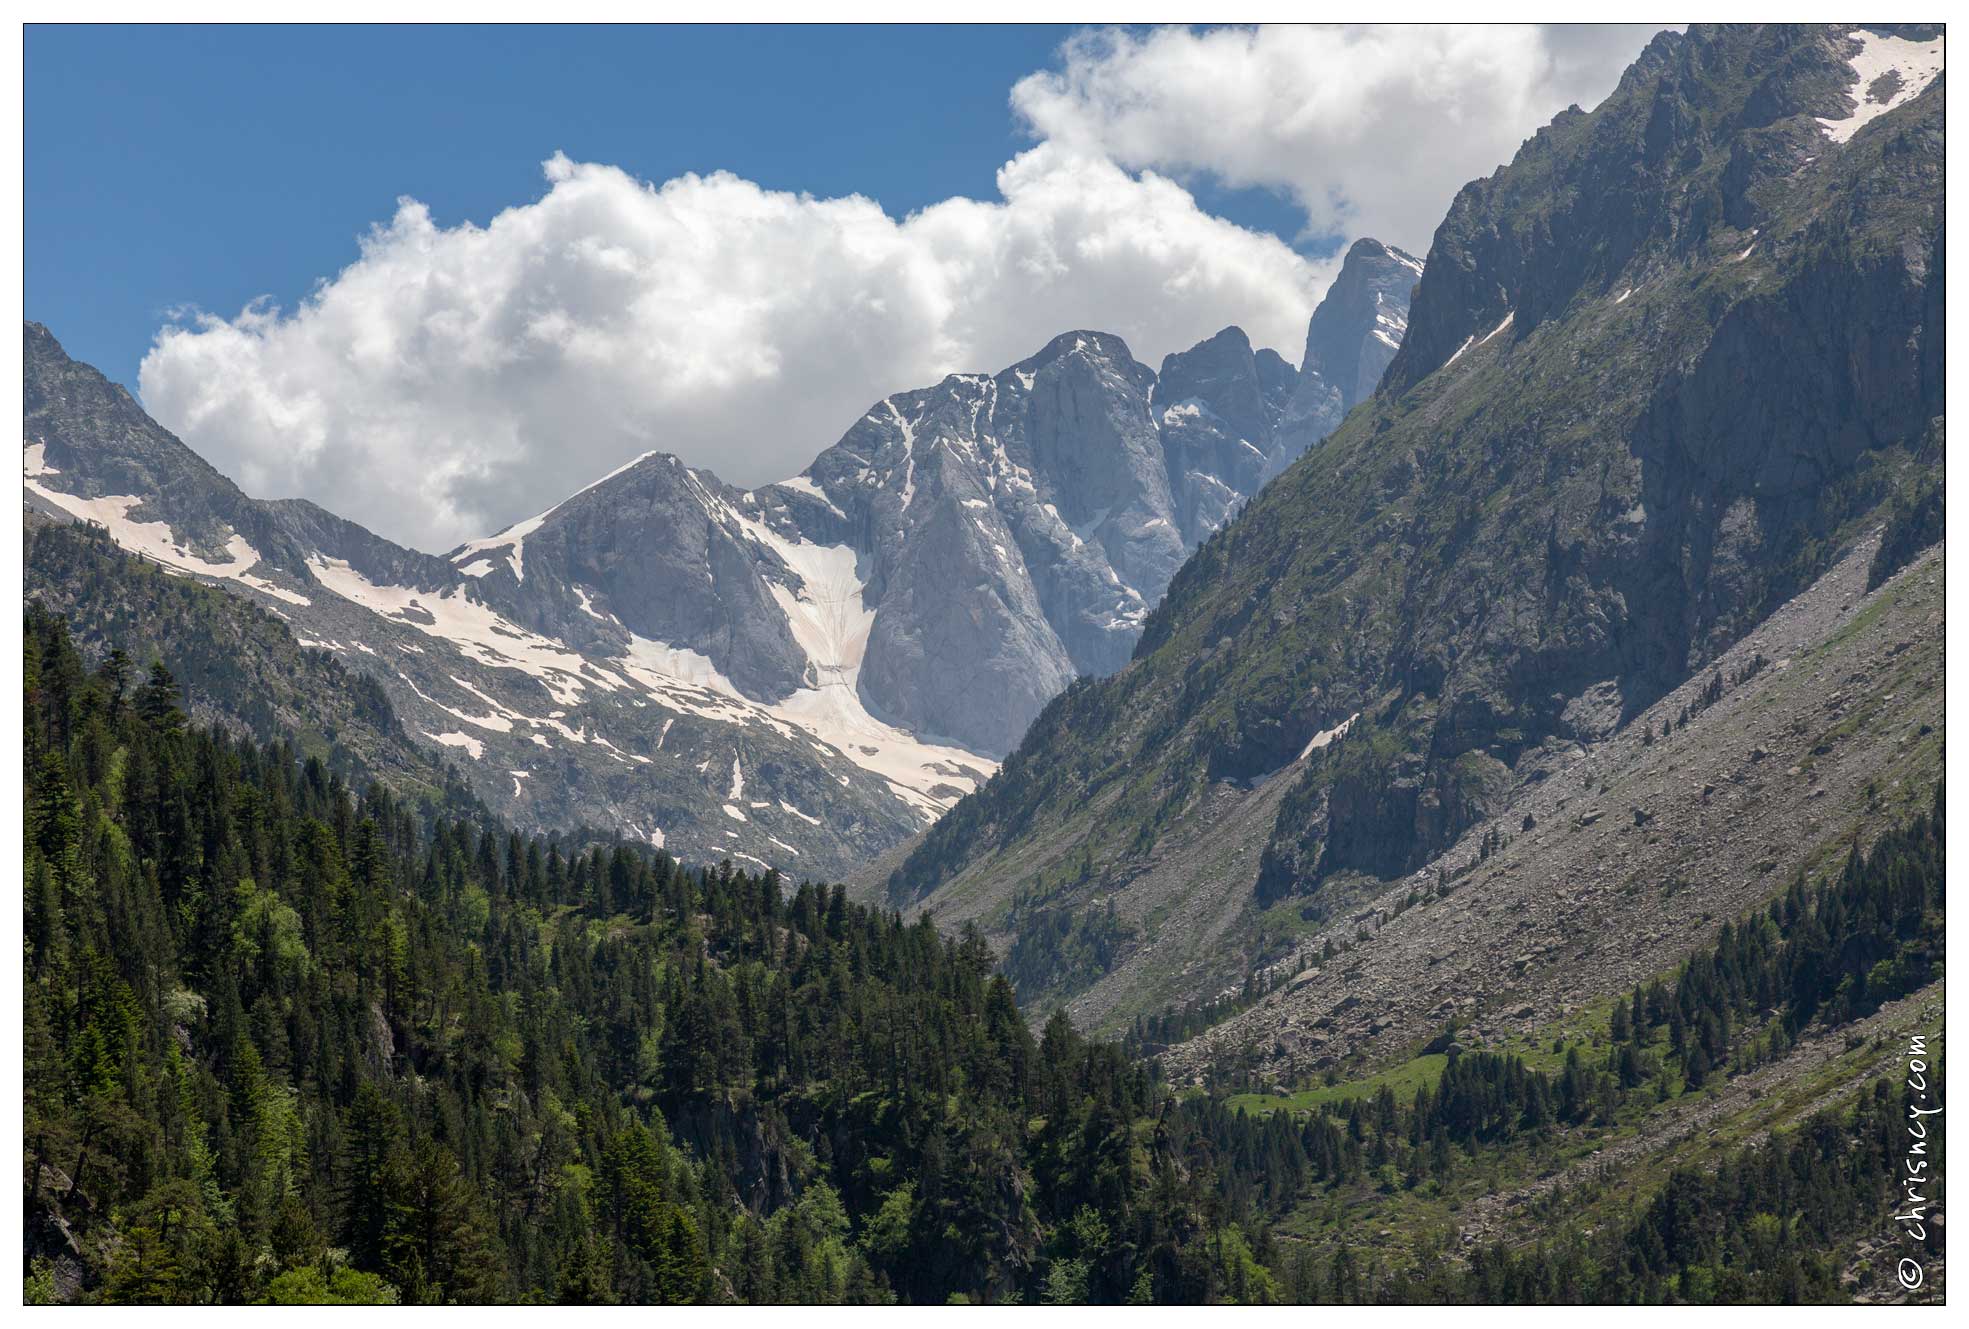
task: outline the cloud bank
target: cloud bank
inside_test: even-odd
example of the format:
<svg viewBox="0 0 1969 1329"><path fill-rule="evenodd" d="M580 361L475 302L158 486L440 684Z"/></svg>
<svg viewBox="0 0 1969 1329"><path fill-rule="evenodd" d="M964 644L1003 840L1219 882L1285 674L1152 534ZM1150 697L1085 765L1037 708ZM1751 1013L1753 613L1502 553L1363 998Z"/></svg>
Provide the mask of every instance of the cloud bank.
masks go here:
<svg viewBox="0 0 1969 1329"><path fill-rule="evenodd" d="M1236 188L1261 187L1285 192L1305 210L1309 236L1351 238L1367 234L1422 254L1457 187L1502 165L1533 131L1574 102L1589 108L1605 97L1658 27L1630 25L1348 26L1083 31L1065 43L1062 70L1030 74L1013 89L1013 107L1036 136L1128 167L1207 175Z"/></svg>
<svg viewBox="0 0 1969 1329"><path fill-rule="evenodd" d="M1237 321L1262 342L1294 347L1328 272L1279 241L1205 214L1182 187L1044 144L999 171L1000 202L951 199L897 222L866 198L819 199L767 190L731 175L684 176L653 188L610 166L549 160L546 195L479 226L440 227L410 199L362 242L360 257L290 314L262 304L228 320L207 316L162 331L140 369L141 396L155 416L255 495L304 495L408 545L438 550L526 515L647 449L662 449L744 485L792 476L884 394L934 382L951 371L997 370L1035 351L1057 332L1087 326L1116 332L1152 361Z"/></svg>
<svg viewBox="0 0 1969 1329"><path fill-rule="evenodd" d="M643 451L661 448L743 485L794 475L880 397L960 371L996 371L1075 327L1117 332L1149 364L1232 323L1294 358L1334 264L1206 212L1179 179L1207 171L1231 186L1270 186L1301 201L1313 233L1374 234L1420 252L1457 186L1505 161L1522 139L1570 101L1596 102L1645 38L1581 40L1523 29L1381 31L1300 29L1081 35L1066 45L1062 70L1021 80L1012 106L1041 141L999 170L997 200L950 199L898 220L863 196L828 199L778 192L723 172L651 185L608 165L550 159L544 195L479 225L442 226L410 198L362 240L358 258L290 312L259 302L230 319L196 312L160 331L139 372L142 400L156 417L256 496L305 496L403 543L437 552L531 514Z"/></svg>

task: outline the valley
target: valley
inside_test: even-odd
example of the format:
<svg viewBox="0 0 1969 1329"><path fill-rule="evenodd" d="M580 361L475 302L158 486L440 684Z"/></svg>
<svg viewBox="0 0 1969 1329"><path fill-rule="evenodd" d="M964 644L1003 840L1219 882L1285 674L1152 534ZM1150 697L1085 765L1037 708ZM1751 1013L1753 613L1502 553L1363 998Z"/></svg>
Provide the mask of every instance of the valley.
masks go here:
<svg viewBox="0 0 1969 1329"><path fill-rule="evenodd" d="M1939 25L1698 25L1654 35L1601 102L1563 109L1449 203L1425 255L1342 234L1296 365L1232 325L1150 366L1113 333L1070 326L1012 365L889 392L853 420L785 423L835 440L790 478L743 489L656 446L517 522L439 553L396 543L303 497L252 497L38 322L23 327L25 1297L34 1302L445 1304L1776 1304L1944 1301L1946 662L1945 82ZM1933 1224L1897 1230L1911 1121L1933 1120Z"/></svg>

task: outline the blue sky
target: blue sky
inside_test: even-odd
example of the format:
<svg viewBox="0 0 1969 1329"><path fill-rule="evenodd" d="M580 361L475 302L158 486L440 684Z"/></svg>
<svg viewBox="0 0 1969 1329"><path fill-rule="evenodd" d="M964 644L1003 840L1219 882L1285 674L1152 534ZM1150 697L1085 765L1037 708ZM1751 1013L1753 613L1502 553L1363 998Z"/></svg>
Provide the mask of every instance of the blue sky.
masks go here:
<svg viewBox="0 0 1969 1329"><path fill-rule="evenodd" d="M30 25L26 31L26 315L49 325L70 352L134 387L138 363L169 308L189 303L228 315L262 293L287 306L356 257L357 237L408 193L429 205L439 223L480 222L541 192L540 162L557 150L659 182L686 171L729 170L770 187L831 196L863 192L896 217L952 195L991 197L996 169L1030 140L1007 107L1014 81L1051 63L1068 27L861 28L587 27L392 28ZM1217 213L1292 233L1300 214L1274 191L1206 188Z"/></svg>
<svg viewBox="0 0 1969 1329"><path fill-rule="evenodd" d="M576 159L612 162L647 180L724 168L772 186L829 195L863 191L899 213L952 194L990 193L993 174L1019 145L1005 97L1015 78L1043 64L1065 30L1007 27L949 30L560 28L252 28L31 26L26 33L26 291L28 316L47 322L73 353L134 384L137 363L168 307L190 301L227 314L263 292L289 303L356 256L356 237L408 193L430 205L439 222L480 221L541 191L540 162L558 149Z"/></svg>

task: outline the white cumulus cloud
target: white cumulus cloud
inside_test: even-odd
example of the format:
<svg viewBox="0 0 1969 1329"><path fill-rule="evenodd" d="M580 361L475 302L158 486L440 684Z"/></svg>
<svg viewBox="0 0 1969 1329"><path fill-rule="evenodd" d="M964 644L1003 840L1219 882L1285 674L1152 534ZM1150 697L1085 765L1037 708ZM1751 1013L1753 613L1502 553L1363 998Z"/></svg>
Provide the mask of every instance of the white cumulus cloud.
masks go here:
<svg viewBox="0 0 1969 1329"><path fill-rule="evenodd" d="M1233 187L1267 186L1300 201L1312 236L1374 235L1421 253L1456 187L1507 160L1522 139L1571 101L1597 102L1646 38L1640 31L1488 27L1084 32L1061 49L1061 69L1020 81L1012 106L1040 142L999 170L995 200L949 199L898 220L863 196L824 199L772 190L725 172L648 184L610 165L549 160L544 194L480 225L443 225L411 198L363 238L357 259L290 311L260 302L229 318L196 311L161 329L139 372L145 407L252 494L307 497L401 542L435 552L532 514L642 452L659 448L746 486L795 474L879 398L960 371L997 371L1076 327L1116 332L1150 365L1232 323L1296 361L1309 315L1335 264L1206 212L1183 182L1207 175Z"/></svg>
<svg viewBox="0 0 1969 1329"><path fill-rule="evenodd" d="M1623 71L1658 28L1633 25L1310 26L1086 31L1067 41L1062 69L1028 75L1012 91L1013 106L1036 136L1136 168L1208 175L1233 188L1261 187L1285 192L1306 211L1311 236L1373 236L1422 254L1457 188L1506 162L1526 137L1572 103L1590 108L1612 91Z"/></svg>
<svg viewBox="0 0 1969 1329"><path fill-rule="evenodd" d="M531 513L643 451L660 448L744 485L793 475L884 394L934 382L948 371L997 371L1075 327L1115 331L1150 364L1232 323L1294 356L1314 301L1332 274L1276 238L1209 216L1172 181L1042 143L1000 169L998 201L948 200L898 221L865 197L821 199L769 190L729 174L685 175L654 188L611 166L549 160L545 195L478 225L442 226L410 199L364 239L358 259L290 312L255 305L230 320L202 314L161 330L139 373L146 408L256 496L303 495L401 542L437 551Z"/></svg>

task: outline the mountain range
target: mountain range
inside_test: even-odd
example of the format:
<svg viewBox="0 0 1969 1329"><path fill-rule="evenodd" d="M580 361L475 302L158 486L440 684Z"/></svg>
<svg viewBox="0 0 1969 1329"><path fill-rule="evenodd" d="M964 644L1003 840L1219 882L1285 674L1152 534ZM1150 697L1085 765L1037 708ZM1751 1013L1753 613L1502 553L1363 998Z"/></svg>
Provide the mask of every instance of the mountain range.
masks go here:
<svg viewBox="0 0 1969 1329"><path fill-rule="evenodd" d="M698 862L729 858L821 878L841 876L905 840L986 779L1043 705L1078 676L1108 673L1126 663L1147 615L1189 552L1338 422L1396 354L1420 262L1402 252L1366 239L1355 244L1311 323L1300 370L1231 327L1151 371L1111 334L1070 332L998 375L952 375L935 386L883 398L798 477L745 491L663 453L649 453L534 517L440 557L399 546L304 500L254 500L148 417L128 392L68 357L45 327L26 331L24 481L31 508L104 526L116 542L168 569L237 590L287 622L298 641L378 678L411 731L446 750L487 805L527 827L609 826Z"/></svg>
<svg viewBox="0 0 1969 1329"><path fill-rule="evenodd" d="M797 477L747 491L654 452L507 529L439 555L398 546L306 501L251 499L36 324L27 325L23 1071L29 1301L1699 1304L1945 1300L1942 1192L1910 1193L1909 1121L1940 1151L1945 1025L1945 85L1939 25L1701 25L1656 36L1601 105L1566 110L1452 202L1423 261L1370 240L1354 245L1311 322L1298 368L1231 327L1150 369L1111 334L1069 330L1017 365L882 398Z"/></svg>

